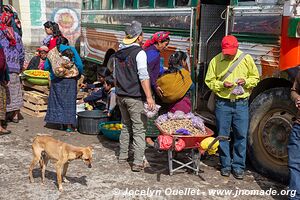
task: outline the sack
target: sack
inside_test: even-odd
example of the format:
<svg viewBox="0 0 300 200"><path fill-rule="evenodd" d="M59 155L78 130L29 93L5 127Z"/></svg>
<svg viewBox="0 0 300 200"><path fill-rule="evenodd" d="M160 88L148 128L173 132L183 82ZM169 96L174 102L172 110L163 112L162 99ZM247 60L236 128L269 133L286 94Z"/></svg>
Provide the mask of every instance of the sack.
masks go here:
<svg viewBox="0 0 300 200"><path fill-rule="evenodd" d="M156 82L158 86L162 89L163 93L161 99L164 103L174 103L183 98L188 91L192 84L192 80L190 74L187 70L183 69L181 69L181 74L179 73L175 73L165 74L158 78Z"/></svg>
<svg viewBox="0 0 300 200"><path fill-rule="evenodd" d="M215 93L213 92L212 91L208 100L207 107L209 110L209 111L214 112L215 110Z"/></svg>
<svg viewBox="0 0 300 200"><path fill-rule="evenodd" d="M157 138L155 145L155 148L161 150L168 150L172 147L173 141L173 137L168 135L159 135Z"/></svg>
<svg viewBox="0 0 300 200"><path fill-rule="evenodd" d="M155 148L161 150L168 150L172 148L174 146L175 151L182 151L185 147L186 145L184 140L180 138L176 138L175 141L172 136L166 135L159 135L154 145ZM173 143L174 141L174 144Z"/></svg>
<svg viewBox="0 0 300 200"><path fill-rule="evenodd" d="M186 144L185 146L185 141L183 139L179 138L178 137L175 141L175 151L179 152L180 151L181 151L185 148Z"/></svg>
<svg viewBox="0 0 300 200"><path fill-rule="evenodd" d="M54 48L48 52L47 58L48 58L51 64L53 72L54 72L55 76L59 77L60 78L68 78L77 77L79 74L79 72L73 61L70 61L69 58L66 57L61 55L56 46L55 48Z"/></svg>

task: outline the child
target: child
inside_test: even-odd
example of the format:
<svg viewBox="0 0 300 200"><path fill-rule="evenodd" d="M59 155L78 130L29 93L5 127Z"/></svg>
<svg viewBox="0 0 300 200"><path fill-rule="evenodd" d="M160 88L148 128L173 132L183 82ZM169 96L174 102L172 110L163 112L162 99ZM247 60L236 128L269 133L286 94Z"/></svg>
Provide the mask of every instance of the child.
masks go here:
<svg viewBox="0 0 300 200"><path fill-rule="evenodd" d="M116 119L114 118L118 118L117 113L116 100L115 85L114 78L111 76L107 76L105 80L104 87L105 92L107 92L107 99L106 110L103 112L107 112L107 116L113 118L115 121Z"/></svg>
<svg viewBox="0 0 300 200"><path fill-rule="evenodd" d="M41 47L37 49L37 55L33 57L30 61L28 65L27 70L44 70L44 66L47 56L47 54L49 50L47 46L41 46Z"/></svg>
<svg viewBox="0 0 300 200"><path fill-rule="evenodd" d="M81 88L89 89L93 89L93 90L90 95L89 95L81 101L78 103L88 103L94 107L95 108L101 109L102 108L101 103L103 106L103 103L102 102L98 102L99 100L104 99L107 97L107 93L105 91L103 86L105 82L105 78L108 74L109 76L109 70L106 68L103 67L99 69L97 75L98 79L98 83L94 84L81 84Z"/></svg>
<svg viewBox="0 0 300 200"><path fill-rule="evenodd" d="M110 75L110 71L105 67L100 67L97 71L97 78L98 82L91 84L86 84L88 83L82 84L81 84L80 88L91 89L99 88L103 87L103 85L105 81L105 77L109 76Z"/></svg>

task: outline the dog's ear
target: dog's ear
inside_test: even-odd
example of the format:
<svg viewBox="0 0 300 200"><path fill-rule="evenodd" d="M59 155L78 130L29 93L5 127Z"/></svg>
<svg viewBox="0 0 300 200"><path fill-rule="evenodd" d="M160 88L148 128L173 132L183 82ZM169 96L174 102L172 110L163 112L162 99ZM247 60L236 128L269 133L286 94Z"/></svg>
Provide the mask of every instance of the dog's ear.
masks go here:
<svg viewBox="0 0 300 200"><path fill-rule="evenodd" d="M77 153L76 151L76 159L78 159L82 157L83 153L82 151L78 151Z"/></svg>

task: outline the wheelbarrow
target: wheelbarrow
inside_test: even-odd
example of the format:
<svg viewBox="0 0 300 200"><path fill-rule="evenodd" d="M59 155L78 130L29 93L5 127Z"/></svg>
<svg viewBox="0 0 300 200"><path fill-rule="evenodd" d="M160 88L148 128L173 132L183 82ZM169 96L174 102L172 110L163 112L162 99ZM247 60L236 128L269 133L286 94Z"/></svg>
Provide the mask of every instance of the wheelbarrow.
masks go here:
<svg viewBox="0 0 300 200"><path fill-rule="evenodd" d="M197 175L199 174L200 168L200 160L202 155L206 154L206 152L210 150L217 141L224 140L229 140L229 138L228 137L220 136L216 137L209 145L207 149L202 149L200 146L201 141L205 139L206 138L211 137L214 133L212 130L206 127L206 135L189 136L185 135L168 135L172 137L172 145L167 151L168 155L169 175L173 175L174 172L179 170L183 168L187 168L191 170ZM180 161L174 158L175 153L179 151L176 151L176 143L180 140L184 141L185 145L183 149L181 150L190 150L190 156L187 157L188 161L186 162ZM174 167L174 163L178 164L179 166L175 168ZM162 132L161 135L167 135Z"/></svg>

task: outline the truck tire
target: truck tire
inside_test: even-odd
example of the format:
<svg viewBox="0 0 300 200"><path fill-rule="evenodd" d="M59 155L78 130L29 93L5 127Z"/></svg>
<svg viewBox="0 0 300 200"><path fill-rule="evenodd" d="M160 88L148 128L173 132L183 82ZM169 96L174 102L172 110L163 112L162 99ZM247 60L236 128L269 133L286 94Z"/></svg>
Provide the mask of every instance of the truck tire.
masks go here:
<svg viewBox="0 0 300 200"><path fill-rule="evenodd" d="M250 106L250 119L248 141L248 156L252 165L260 174L281 182L286 183L288 182L288 173L287 160L288 162L287 146L289 138L289 133L291 132L293 120L295 119L296 111L297 110L290 98L290 88L280 87L282 88L273 88L265 91L258 95L252 102Z"/></svg>

